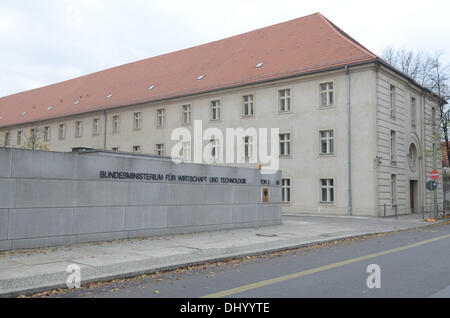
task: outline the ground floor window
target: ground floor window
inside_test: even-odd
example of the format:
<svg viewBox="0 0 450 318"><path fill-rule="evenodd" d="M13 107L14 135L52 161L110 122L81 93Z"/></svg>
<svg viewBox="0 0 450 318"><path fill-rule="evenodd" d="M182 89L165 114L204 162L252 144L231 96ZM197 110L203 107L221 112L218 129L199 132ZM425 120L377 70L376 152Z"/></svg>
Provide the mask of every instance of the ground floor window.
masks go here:
<svg viewBox="0 0 450 318"><path fill-rule="evenodd" d="M321 203L334 203L334 187L335 187L334 183L334 179L322 179L320 180L321 188Z"/></svg>
<svg viewBox="0 0 450 318"><path fill-rule="evenodd" d="M291 180L287 178L286 179L282 179L282 202L285 203L290 203L291 201Z"/></svg>
<svg viewBox="0 0 450 318"><path fill-rule="evenodd" d="M397 178L395 174L392 174L391 177L391 192L392 206L398 205L397 204Z"/></svg>

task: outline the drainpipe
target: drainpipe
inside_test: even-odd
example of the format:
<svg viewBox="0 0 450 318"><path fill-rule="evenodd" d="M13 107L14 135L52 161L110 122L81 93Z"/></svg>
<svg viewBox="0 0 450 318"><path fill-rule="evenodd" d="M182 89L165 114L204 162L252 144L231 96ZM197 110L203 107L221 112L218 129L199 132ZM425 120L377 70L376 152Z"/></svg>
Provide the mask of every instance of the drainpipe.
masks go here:
<svg viewBox="0 0 450 318"><path fill-rule="evenodd" d="M106 110L104 110L104 145L103 147L106 152L107 148L106 150L107 143L107 117Z"/></svg>
<svg viewBox="0 0 450 318"><path fill-rule="evenodd" d="M348 213L351 217L352 215L352 191L351 158L351 113L350 90L350 73L348 65L347 66L346 64L345 69L347 76L347 101L348 123L347 121L348 129Z"/></svg>

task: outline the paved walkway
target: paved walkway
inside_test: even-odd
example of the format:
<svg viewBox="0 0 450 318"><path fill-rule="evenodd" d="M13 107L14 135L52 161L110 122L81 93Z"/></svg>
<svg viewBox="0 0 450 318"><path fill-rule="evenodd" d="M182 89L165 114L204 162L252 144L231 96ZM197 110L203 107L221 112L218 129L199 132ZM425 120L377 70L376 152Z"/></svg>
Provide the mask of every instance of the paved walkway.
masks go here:
<svg viewBox="0 0 450 318"><path fill-rule="evenodd" d="M136 239L123 240L108 242L81 244L69 247L25 250L0 253L0 296L9 297L56 288L65 288L68 275L66 269L72 263L80 266L82 283L119 278L175 268L204 262L258 254L273 251L298 247L350 237L415 228L430 224L415 216L405 216L397 218L335 217L330 216L284 215L282 225L259 228L241 229Z"/></svg>

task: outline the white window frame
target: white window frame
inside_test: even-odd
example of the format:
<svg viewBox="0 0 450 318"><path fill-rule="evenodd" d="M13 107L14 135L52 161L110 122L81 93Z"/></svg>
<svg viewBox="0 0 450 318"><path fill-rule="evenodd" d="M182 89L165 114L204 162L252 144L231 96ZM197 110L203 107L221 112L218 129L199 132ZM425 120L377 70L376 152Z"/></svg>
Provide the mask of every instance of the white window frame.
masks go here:
<svg viewBox="0 0 450 318"><path fill-rule="evenodd" d="M220 121L221 119L221 111L222 113L221 106L221 101L220 99L210 100L210 120L213 121Z"/></svg>
<svg viewBox="0 0 450 318"><path fill-rule="evenodd" d="M414 129L416 126L417 122L417 100L413 95L410 102L411 104L410 112L411 110L411 125Z"/></svg>
<svg viewBox="0 0 450 318"><path fill-rule="evenodd" d="M133 151L133 152L138 153L142 151L142 147L139 145L135 145L132 147Z"/></svg>
<svg viewBox="0 0 450 318"><path fill-rule="evenodd" d="M192 157L191 150L192 149L191 142L189 141L183 141L182 144L181 153L182 151L181 156L182 156L184 161L189 162L191 161L191 155Z"/></svg>
<svg viewBox="0 0 450 318"><path fill-rule="evenodd" d="M285 204L289 204L292 202L291 199L291 191L292 187L291 180L290 178L283 178L282 181L282 203Z"/></svg>
<svg viewBox="0 0 450 318"><path fill-rule="evenodd" d="M277 94L278 100L278 113L290 113L292 108L292 92L291 88L285 88L283 89L279 89ZM283 92L283 97L282 95Z"/></svg>
<svg viewBox="0 0 450 318"><path fill-rule="evenodd" d="M43 138L44 142L49 142L51 137L50 128L50 126L45 126L43 129Z"/></svg>
<svg viewBox="0 0 450 318"><path fill-rule="evenodd" d="M320 130L319 132L320 146L320 154L323 155L331 155L335 154L335 133L333 129L329 129L325 130ZM324 141L326 144L326 150L324 153L323 149L323 145ZM323 133L325 133L325 136L323 136Z"/></svg>
<svg viewBox="0 0 450 318"><path fill-rule="evenodd" d="M243 150L244 159L246 159L248 161L252 159L253 157L253 140L252 136L245 136L242 138L243 142Z"/></svg>
<svg viewBox="0 0 450 318"><path fill-rule="evenodd" d="M190 104L184 104L186 105L182 105L182 121L184 125L191 125L192 121L192 105Z"/></svg>
<svg viewBox="0 0 450 318"><path fill-rule="evenodd" d="M214 162L218 161L220 157L220 142L216 138L212 138L211 137L210 142L211 148L210 146L211 151L210 156L211 156L211 160Z"/></svg>
<svg viewBox="0 0 450 318"><path fill-rule="evenodd" d="M157 122L156 124L157 128L165 128L165 124L166 110L165 108L159 108L161 109L157 109L157 114L156 118Z"/></svg>
<svg viewBox="0 0 450 318"><path fill-rule="evenodd" d="M389 94L390 112L390 116L393 118L397 117L396 116L396 86L392 84L390 84L389 90Z"/></svg>
<svg viewBox="0 0 450 318"><path fill-rule="evenodd" d="M390 151L391 163L395 164L397 162L396 158L397 154L397 140L396 131L392 130L390 130Z"/></svg>
<svg viewBox="0 0 450 318"><path fill-rule="evenodd" d="M135 112L133 115L133 126L134 130L141 130L142 126L142 113L140 112Z"/></svg>
<svg viewBox="0 0 450 318"><path fill-rule="evenodd" d="M395 174L391 174L391 204L392 206L397 205L398 200L397 185L397 175Z"/></svg>
<svg viewBox="0 0 450 318"><path fill-rule="evenodd" d="M320 203L323 204L335 204L336 194L335 187L336 189L335 179L333 178L321 178L319 182L320 182ZM324 200L323 190L327 191L326 192L326 200ZM327 181L325 185L324 186L323 181ZM331 197L333 197L333 200L331 200Z"/></svg>
<svg viewBox="0 0 450 318"><path fill-rule="evenodd" d="M320 106L322 107L335 106L334 82L332 81L328 82L324 82L319 84L320 96ZM324 101L324 97L325 99L325 104Z"/></svg>
<svg viewBox="0 0 450 318"><path fill-rule="evenodd" d="M64 140L66 137L66 125L64 122L63 124L59 124L58 135L59 140Z"/></svg>
<svg viewBox="0 0 450 318"><path fill-rule="evenodd" d="M159 156L163 157L165 152L165 146L162 142L162 144L156 144L156 154Z"/></svg>
<svg viewBox="0 0 450 318"><path fill-rule="evenodd" d="M246 94L248 95L243 95L241 101L242 102L241 115L243 117L253 117L254 115L254 94Z"/></svg>
<svg viewBox="0 0 450 318"><path fill-rule="evenodd" d="M280 157L287 157L291 156L292 150L292 146L291 133L287 132L288 133L280 133L279 136L279 143L280 151L279 153ZM284 147L281 146L284 145ZM284 151L281 150L284 149ZM286 150L288 149L289 151Z"/></svg>
<svg viewBox="0 0 450 318"><path fill-rule="evenodd" d="M100 135L100 119L96 118L94 119L93 120L93 136L97 136Z"/></svg>
<svg viewBox="0 0 450 318"><path fill-rule="evenodd" d="M120 131L120 116L118 115L114 115L112 118L112 132L115 133L119 133Z"/></svg>
<svg viewBox="0 0 450 318"><path fill-rule="evenodd" d="M81 121L76 121L75 126L75 137L77 138L81 138L83 134L83 122Z"/></svg>
<svg viewBox="0 0 450 318"><path fill-rule="evenodd" d="M18 130L17 133L16 144L18 145L22 145L23 143L23 132L22 130Z"/></svg>

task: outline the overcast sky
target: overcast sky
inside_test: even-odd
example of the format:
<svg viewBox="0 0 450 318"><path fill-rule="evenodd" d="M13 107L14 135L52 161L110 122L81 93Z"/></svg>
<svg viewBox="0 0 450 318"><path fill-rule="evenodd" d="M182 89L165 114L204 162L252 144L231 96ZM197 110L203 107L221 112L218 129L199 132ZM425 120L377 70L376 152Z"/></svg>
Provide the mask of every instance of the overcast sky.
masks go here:
<svg viewBox="0 0 450 318"><path fill-rule="evenodd" d="M247 0L177 0L38 0L0 0L0 97L26 90L39 87L126 63L205 43L318 12L322 14L374 53L381 54L382 49L388 45L432 53L442 50L444 63L450 63L450 2L445 0L409 1L359 1Z"/></svg>

